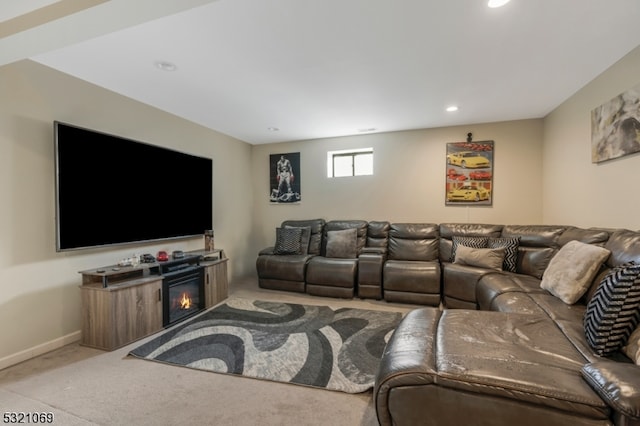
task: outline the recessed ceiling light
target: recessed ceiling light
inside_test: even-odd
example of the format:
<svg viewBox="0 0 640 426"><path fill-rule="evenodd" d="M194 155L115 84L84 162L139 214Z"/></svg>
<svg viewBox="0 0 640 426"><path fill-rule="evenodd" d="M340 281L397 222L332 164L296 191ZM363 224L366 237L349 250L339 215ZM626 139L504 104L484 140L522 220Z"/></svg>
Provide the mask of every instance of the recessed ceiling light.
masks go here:
<svg viewBox="0 0 640 426"><path fill-rule="evenodd" d="M370 128L362 128L358 129L358 132L362 133L373 132L377 130L377 128L372 127Z"/></svg>
<svg viewBox="0 0 640 426"><path fill-rule="evenodd" d="M450 106L446 108L446 111L449 112L454 112L458 110L459 108L456 106Z"/></svg>
<svg viewBox="0 0 640 426"><path fill-rule="evenodd" d="M275 127L268 127L267 130L272 132L276 132L280 130L279 128Z"/></svg>
<svg viewBox="0 0 640 426"><path fill-rule="evenodd" d="M155 64L156 68L157 68L164 71L173 71L177 70L177 66L173 63L166 61L156 61Z"/></svg>
<svg viewBox="0 0 640 426"><path fill-rule="evenodd" d="M488 7L493 8L497 8L503 6L509 2L511 0L489 0L488 3Z"/></svg>

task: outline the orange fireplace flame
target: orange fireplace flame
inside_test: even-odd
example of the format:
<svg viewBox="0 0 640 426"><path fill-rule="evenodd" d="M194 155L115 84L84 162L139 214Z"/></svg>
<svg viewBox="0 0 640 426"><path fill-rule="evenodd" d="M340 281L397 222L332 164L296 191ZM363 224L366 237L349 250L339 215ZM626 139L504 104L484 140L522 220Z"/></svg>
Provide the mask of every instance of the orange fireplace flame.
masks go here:
<svg viewBox="0 0 640 426"><path fill-rule="evenodd" d="M187 293L183 293L180 302L180 308L183 309L190 309L192 304L192 300L191 299Z"/></svg>

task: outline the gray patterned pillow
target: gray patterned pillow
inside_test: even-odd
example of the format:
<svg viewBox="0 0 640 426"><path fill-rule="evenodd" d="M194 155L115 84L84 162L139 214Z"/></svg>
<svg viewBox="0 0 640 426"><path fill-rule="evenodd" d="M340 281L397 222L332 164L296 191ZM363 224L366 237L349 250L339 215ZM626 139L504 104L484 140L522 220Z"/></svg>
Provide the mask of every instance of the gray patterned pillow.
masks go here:
<svg viewBox="0 0 640 426"><path fill-rule="evenodd" d="M612 354L625 345L630 335L640 321L640 265L629 263L615 268L605 276L593 297L588 303L584 318L585 334L590 345L598 355L605 356Z"/></svg>
<svg viewBox="0 0 640 426"><path fill-rule="evenodd" d="M510 238L489 238L487 246L489 248L505 248L505 252L504 261L502 269L506 271L513 272L515 273L517 266L518 250L520 243L520 237L516 237Z"/></svg>
<svg viewBox="0 0 640 426"><path fill-rule="evenodd" d="M300 250L298 254L302 254L304 255L308 254L311 237L311 226L303 227L296 227L288 225L285 225L285 228L294 228L301 229Z"/></svg>
<svg viewBox="0 0 640 426"><path fill-rule="evenodd" d="M276 241L274 249L274 254L281 255L286 255L299 254L301 249L301 242L302 228L276 228Z"/></svg>
<svg viewBox="0 0 640 426"><path fill-rule="evenodd" d="M467 236L452 236L452 245L450 262L454 262L458 245L463 245L467 247L474 248L487 248L488 237Z"/></svg>

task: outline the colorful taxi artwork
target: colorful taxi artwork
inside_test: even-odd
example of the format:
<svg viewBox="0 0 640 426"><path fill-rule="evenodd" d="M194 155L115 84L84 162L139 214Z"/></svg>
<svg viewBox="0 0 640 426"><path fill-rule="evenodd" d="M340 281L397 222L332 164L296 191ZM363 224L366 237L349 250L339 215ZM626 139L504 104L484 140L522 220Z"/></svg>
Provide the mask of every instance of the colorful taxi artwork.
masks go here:
<svg viewBox="0 0 640 426"><path fill-rule="evenodd" d="M490 194L489 190L484 188L471 185L463 185L459 187L451 190L447 194L447 201L460 201L477 202L487 200L489 200Z"/></svg>
<svg viewBox="0 0 640 426"><path fill-rule="evenodd" d="M450 165L455 165L459 166L463 168L487 168L491 166L490 162L488 158L482 155L472 151L462 151L458 152L447 154L447 163Z"/></svg>

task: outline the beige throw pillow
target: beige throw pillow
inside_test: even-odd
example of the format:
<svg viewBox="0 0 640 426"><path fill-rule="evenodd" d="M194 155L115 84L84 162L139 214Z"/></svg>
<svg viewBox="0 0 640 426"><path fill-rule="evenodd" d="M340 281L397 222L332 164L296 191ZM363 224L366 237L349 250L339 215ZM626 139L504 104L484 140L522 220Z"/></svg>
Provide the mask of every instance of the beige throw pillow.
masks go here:
<svg viewBox="0 0 640 426"><path fill-rule="evenodd" d="M473 248L462 245L459 245L456 250L456 254L454 262L455 264L459 264L496 270L502 270L506 249L504 248L491 249L487 248Z"/></svg>
<svg viewBox="0 0 640 426"><path fill-rule="evenodd" d="M623 351L629 358L635 362L635 364L640 365L640 325L632 333L628 338L627 345L623 347Z"/></svg>
<svg viewBox="0 0 640 426"><path fill-rule="evenodd" d="M555 255L544 272L540 286L567 304L573 304L578 301L587 290L600 268L603 262L608 258L610 251L602 247L573 240L564 245Z"/></svg>

